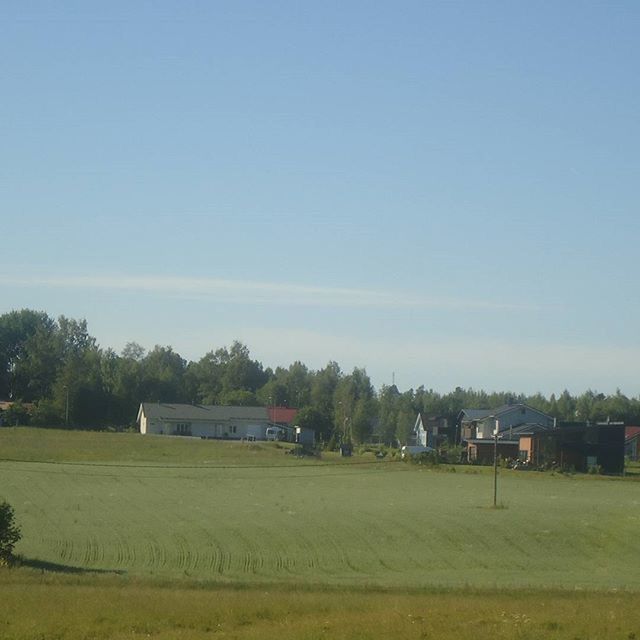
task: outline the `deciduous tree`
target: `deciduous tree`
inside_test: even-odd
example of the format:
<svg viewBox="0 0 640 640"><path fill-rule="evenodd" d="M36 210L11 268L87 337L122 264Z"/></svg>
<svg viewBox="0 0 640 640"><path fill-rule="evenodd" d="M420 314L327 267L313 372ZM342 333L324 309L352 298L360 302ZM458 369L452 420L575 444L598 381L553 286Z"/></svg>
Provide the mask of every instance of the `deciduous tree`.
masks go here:
<svg viewBox="0 0 640 640"><path fill-rule="evenodd" d="M13 552L15 544L21 539L21 532L15 521L15 516L13 508L8 502L4 501L0 503L0 565L10 563L13 557Z"/></svg>

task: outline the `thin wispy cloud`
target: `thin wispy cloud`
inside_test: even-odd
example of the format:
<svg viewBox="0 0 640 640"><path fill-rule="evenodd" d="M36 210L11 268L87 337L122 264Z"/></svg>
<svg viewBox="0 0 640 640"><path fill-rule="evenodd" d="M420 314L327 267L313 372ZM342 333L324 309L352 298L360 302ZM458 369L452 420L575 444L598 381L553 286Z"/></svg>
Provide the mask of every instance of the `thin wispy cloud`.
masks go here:
<svg viewBox="0 0 640 640"><path fill-rule="evenodd" d="M476 311L522 311L535 309L532 305L515 304L497 300L433 297L412 294L408 292L295 284L282 282L267 282L210 278L159 276L98 275L78 276L45 276L41 275L19 276L0 275L0 284L16 287L37 287L148 293L166 297L214 298L218 301L233 304L249 304L253 303L298 306L393 308L411 308Z"/></svg>

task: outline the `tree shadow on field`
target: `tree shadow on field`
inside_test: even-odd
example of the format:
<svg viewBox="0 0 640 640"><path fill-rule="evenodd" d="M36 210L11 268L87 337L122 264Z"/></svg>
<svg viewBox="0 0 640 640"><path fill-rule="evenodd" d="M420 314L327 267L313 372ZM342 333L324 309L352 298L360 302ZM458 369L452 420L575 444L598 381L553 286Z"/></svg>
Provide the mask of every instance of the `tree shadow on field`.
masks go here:
<svg viewBox="0 0 640 640"><path fill-rule="evenodd" d="M20 565L44 572L49 572L71 574L85 574L89 575L106 574L124 575L126 572L122 570L110 569L93 569L55 563L42 560L27 558L20 558Z"/></svg>

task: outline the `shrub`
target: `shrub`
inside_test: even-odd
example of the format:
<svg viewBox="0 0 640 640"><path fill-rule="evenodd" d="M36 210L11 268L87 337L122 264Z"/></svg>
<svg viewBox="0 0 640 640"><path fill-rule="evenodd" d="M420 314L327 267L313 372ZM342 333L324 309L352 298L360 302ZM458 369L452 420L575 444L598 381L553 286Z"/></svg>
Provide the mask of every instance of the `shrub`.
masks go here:
<svg viewBox="0 0 640 640"><path fill-rule="evenodd" d="M8 426L28 425L30 416L28 409L19 401L17 401L12 403L7 410L3 412L2 418L2 422Z"/></svg>
<svg viewBox="0 0 640 640"><path fill-rule="evenodd" d="M459 464L465 459L464 455L465 448L459 445L446 444L440 448L440 456L441 462L448 464Z"/></svg>
<svg viewBox="0 0 640 640"><path fill-rule="evenodd" d="M31 417L31 425L47 427L61 425L63 421L60 416L58 411L52 402L47 400L42 400L36 404Z"/></svg>
<svg viewBox="0 0 640 640"><path fill-rule="evenodd" d="M21 536L20 528L15 523L15 516L14 511L10 504L4 501L0 505L0 565L5 565L10 563L13 558L13 549L15 544L20 540Z"/></svg>
<svg viewBox="0 0 640 640"><path fill-rule="evenodd" d="M439 463L437 452L433 451L427 451L407 456L408 461L413 464L428 466L430 467L437 466Z"/></svg>

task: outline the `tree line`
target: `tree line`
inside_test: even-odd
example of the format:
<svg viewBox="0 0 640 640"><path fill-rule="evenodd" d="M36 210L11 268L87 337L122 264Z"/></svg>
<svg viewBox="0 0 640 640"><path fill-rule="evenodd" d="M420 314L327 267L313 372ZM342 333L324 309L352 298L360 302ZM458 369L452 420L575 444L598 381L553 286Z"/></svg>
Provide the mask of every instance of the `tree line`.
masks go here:
<svg viewBox="0 0 640 640"><path fill-rule="evenodd" d="M452 425L462 408L494 408L510 402L522 402L564 421L624 420L628 424L640 424L640 398L629 398L620 392L608 396L589 390L576 397L565 390L559 396L529 395L508 392L486 392L458 387L449 393L439 393L422 386L402 392L394 385L384 385L376 391L365 369L356 368L349 373L342 371L338 363L330 361L323 369L311 370L301 362L273 369L252 358L248 347L239 342L210 351L197 361L187 361L169 346L155 346L150 352L133 342L127 344L120 354L109 348L101 348L88 331L86 320L77 320L61 316L54 320L46 312L23 309L0 315L0 400L11 400L14 404L2 416L5 424L25 424L95 429L133 427L140 402L159 402L256 406L277 405L299 408L297 423L314 429L325 442L347 437L358 443L374 441L391 444L406 442L419 412L432 416L446 417Z"/></svg>

